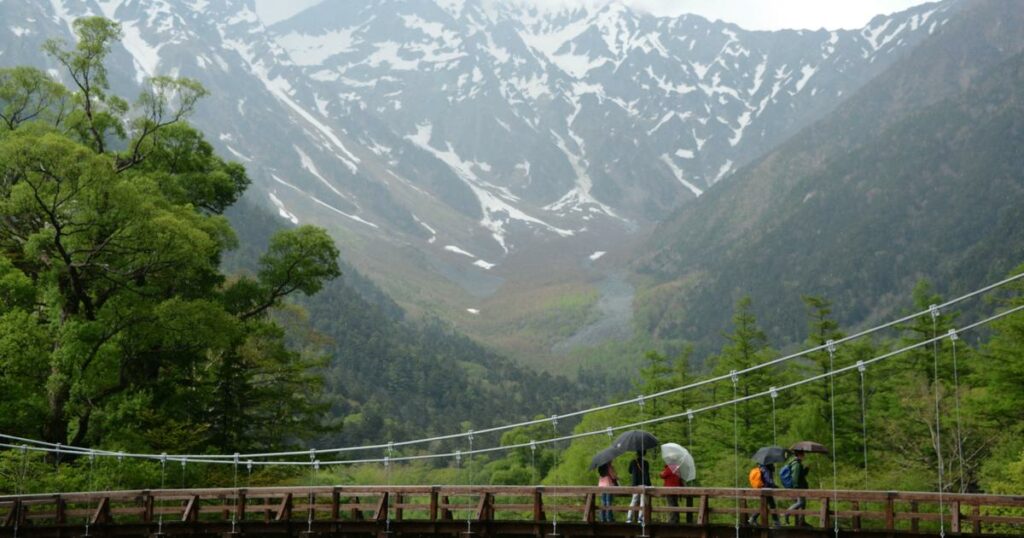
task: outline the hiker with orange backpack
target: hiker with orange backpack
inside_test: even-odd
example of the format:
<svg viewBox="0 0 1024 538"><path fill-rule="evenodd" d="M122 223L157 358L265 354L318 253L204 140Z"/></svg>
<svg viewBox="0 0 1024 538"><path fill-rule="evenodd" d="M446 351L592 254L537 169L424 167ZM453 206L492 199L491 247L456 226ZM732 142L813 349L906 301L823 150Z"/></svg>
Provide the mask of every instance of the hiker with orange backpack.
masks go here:
<svg viewBox="0 0 1024 538"><path fill-rule="evenodd" d="M759 464L749 472L748 477L751 487L755 489L773 489L777 487L775 480L775 463L786 461L787 451L780 447L763 447L754 454L753 459ZM766 503L770 511L774 527L781 527L778 514L774 513L776 505L773 495L765 495ZM750 525L756 525L760 514L756 513L747 520Z"/></svg>

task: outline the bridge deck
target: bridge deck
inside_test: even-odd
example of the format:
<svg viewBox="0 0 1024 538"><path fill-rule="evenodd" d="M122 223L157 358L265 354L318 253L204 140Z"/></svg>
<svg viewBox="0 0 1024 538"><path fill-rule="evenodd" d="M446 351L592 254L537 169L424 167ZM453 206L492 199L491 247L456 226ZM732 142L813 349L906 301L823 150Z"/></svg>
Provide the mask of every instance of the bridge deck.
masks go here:
<svg viewBox="0 0 1024 538"><path fill-rule="evenodd" d="M261 488L128 491L0 496L0 538L94 536L291 536L307 534L314 536L567 536L736 537L736 521L740 521L740 536L818 537L833 534L837 519L841 534L867 537L896 535L939 536L942 529L948 535L1024 536L1024 496L869 491L767 490L712 488L635 488L476 486L328 486L308 488ZM614 502L610 509L617 522L601 522L600 496L613 491ZM632 494L638 495L639 505L634 509L648 525L624 523ZM807 499L806 508L787 512L786 508L801 495ZM773 516L790 517L790 523L774 529L768 526ZM757 514L759 525L747 521ZM778 508L769 508L773 498ZM674 497L679 506L668 504Z"/></svg>

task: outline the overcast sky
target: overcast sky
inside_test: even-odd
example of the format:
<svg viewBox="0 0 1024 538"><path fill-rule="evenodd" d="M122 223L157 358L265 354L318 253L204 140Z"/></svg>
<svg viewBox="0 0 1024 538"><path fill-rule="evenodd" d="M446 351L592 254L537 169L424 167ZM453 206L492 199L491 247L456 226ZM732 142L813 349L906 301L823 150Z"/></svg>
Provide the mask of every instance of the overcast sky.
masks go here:
<svg viewBox="0 0 1024 538"><path fill-rule="evenodd" d="M920 0L621 0L626 4L661 15L678 15L684 13L695 13L710 19L721 19L751 30L768 30L784 28L828 29L861 27L877 14L895 12L924 2ZM257 11L265 23L269 24L285 18L309 6L325 1L346 4L352 0L256 0ZM584 2L600 3L608 0L519 0L542 5L565 5Z"/></svg>

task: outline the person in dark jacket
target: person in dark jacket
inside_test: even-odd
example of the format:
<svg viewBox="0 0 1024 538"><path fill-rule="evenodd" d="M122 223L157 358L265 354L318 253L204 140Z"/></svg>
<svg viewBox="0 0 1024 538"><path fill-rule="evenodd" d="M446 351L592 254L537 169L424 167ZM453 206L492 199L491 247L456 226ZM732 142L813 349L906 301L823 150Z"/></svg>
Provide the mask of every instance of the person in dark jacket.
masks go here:
<svg viewBox="0 0 1024 538"><path fill-rule="evenodd" d="M649 465L643 457L643 453L637 452L636 458L629 463L628 470L631 476L631 485L635 487L646 486L651 486L650 470ZM627 523L632 523L634 519L634 512L638 513L636 521L643 523L643 515L642 511L633 510L632 508L638 506L641 500L641 495L637 493L632 495L630 506L631 510L627 514Z"/></svg>
<svg viewBox="0 0 1024 538"><path fill-rule="evenodd" d="M802 451L795 451L793 459L787 465L791 467L793 479L795 485L794 489L809 489L809 484L807 478L810 470L810 466L803 463L805 453ZM787 510L787 512L798 509L804 509L806 506L806 497L799 497ZM797 525L808 526L803 515L797 515L796 519ZM789 524L790 518L788 512L785 518L787 524Z"/></svg>
<svg viewBox="0 0 1024 538"><path fill-rule="evenodd" d="M773 489L777 487L774 479L775 467L773 463L760 465L761 475L763 483L763 488L769 488ZM766 499L766 504L771 511L776 510L776 503L773 496L767 494ZM774 527L780 527L780 519L778 513L770 512ZM748 523L756 527L760 514L756 513L748 519Z"/></svg>

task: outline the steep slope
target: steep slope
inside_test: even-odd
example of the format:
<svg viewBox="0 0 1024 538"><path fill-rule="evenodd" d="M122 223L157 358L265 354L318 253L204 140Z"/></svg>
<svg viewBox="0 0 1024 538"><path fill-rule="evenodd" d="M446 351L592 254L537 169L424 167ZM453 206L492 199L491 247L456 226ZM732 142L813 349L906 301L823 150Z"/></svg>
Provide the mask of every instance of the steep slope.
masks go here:
<svg viewBox="0 0 1024 538"><path fill-rule="evenodd" d="M598 401L601 383L572 383L564 378L531 372L465 338L438 320L419 322L408 318L403 310L356 270L342 261L343 276L327 285L317 295L299 300L302 315L286 310L277 317L288 329L293 346L327 358L323 373L326 384L325 396L332 404L331 415L340 419L340 427L319 440L326 446L350 445L464 431L467 426L479 428L530 418L539 413L578 408ZM230 271L252 271L272 232L291 223L283 222L245 198L228 212L243 247L229 255L224 264Z"/></svg>
<svg viewBox="0 0 1024 538"><path fill-rule="evenodd" d="M573 9L538 10L514 2L399 0L325 2L267 30L255 14L252 0L57 0L38 2L8 0L0 4L0 18L18 23L0 25L0 64L53 66L37 52L43 38L68 36L73 18L98 13L122 21L126 39L114 52L111 68L119 92L129 94L153 74L168 73L197 78L212 91L194 118L218 149L246 164L254 179L253 191L283 219L328 227L354 264L415 315L438 315L492 344L547 365L561 343L590 343L619 333L587 329L586 324L629 324L628 308L606 313L601 304L627 304L632 288L617 285L633 244L658 220L828 112L883 70L958 18L963 2L948 0L877 18L859 31L755 32L698 17L658 18L614 2Z"/></svg>
<svg viewBox="0 0 1024 538"><path fill-rule="evenodd" d="M905 296L918 278L931 278L943 293L961 292L1003 274L1022 259L1024 243L1019 227L1024 179L1019 145L1024 138L1021 126L1020 53L1024 48L1024 15L1010 3L978 1L966 6L961 16L826 118L737 175L735 180L684 208L659 228L647 254L636 267L648 280L639 305L645 328L664 336L681 337L710 344L717 329L726 326L733 302L749 293L772 334L782 342L800 340L804 325L799 294L820 294L834 301L839 318L848 325L883 316L902 306L885 298Z"/></svg>

